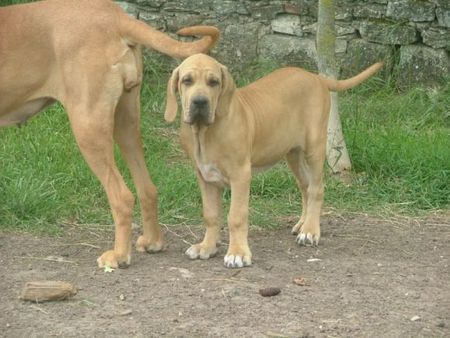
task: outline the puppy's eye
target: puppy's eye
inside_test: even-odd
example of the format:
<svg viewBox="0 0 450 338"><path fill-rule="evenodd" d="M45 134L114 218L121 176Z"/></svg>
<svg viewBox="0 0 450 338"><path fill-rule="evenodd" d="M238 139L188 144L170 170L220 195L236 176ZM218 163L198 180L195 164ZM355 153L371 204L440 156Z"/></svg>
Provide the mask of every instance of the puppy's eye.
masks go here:
<svg viewBox="0 0 450 338"><path fill-rule="evenodd" d="M182 79L182 83L187 86L189 86L193 84L193 81L191 77L187 77Z"/></svg>
<svg viewBox="0 0 450 338"><path fill-rule="evenodd" d="M212 87L218 86L220 83L218 79L209 79L208 81L208 85Z"/></svg>

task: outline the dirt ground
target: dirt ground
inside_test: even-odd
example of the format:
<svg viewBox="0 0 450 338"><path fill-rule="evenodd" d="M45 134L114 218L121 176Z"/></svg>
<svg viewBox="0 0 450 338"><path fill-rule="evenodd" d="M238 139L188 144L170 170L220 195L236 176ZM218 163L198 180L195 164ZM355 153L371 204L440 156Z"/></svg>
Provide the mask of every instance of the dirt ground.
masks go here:
<svg viewBox="0 0 450 338"><path fill-rule="evenodd" d="M165 227L166 238L170 246L166 252L155 255L134 253L132 264L129 268L106 272L96 267L95 259L105 248L111 248L112 227L66 225L63 236L53 238L0 232L0 337L208 337L450 337L450 221L448 215L432 216L423 219L397 218L382 219L359 215L338 216L331 214L322 219L322 239L319 247L298 247L289 231L294 220L284 220L289 224L273 231L264 231L253 228L250 232L250 243L253 253L253 267L236 270L226 269L222 263L227 243L222 245L218 256L208 261L190 261L182 252L202 234L201 227ZM61 280L72 282L81 289L72 300L36 304L22 301L17 298L26 281ZM267 287L280 287L281 294L271 297L262 297L258 291ZM303 278L307 285L296 285L293 280Z"/></svg>

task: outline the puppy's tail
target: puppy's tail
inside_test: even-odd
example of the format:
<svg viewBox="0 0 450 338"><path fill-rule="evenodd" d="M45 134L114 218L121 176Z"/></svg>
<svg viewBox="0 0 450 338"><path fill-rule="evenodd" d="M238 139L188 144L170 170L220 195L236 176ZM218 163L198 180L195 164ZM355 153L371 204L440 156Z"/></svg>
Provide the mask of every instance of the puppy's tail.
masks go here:
<svg viewBox="0 0 450 338"><path fill-rule="evenodd" d="M166 34L161 32L138 20L132 18L127 15L121 15L119 22L120 31L123 36L134 43L141 44L149 48L153 49L177 59L182 59L194 54L201 53L205 53L215 45L219 38L220 34L219 30L215 27L211 26L194 26L183 28L177 32L178 35L187 36L191 36L198 35L203 37L201 39L191 42L184 42L176 40Z"/></svg>
<svg viewBox="0 0 450 338"><path fill-rule="evenodd" d="M343 80L338 80L328 79L321 76L322 79L326 84L331 91L342 91L353 87L359 84L364 81L377 72L383 67L383 62L379 62L372 65L357 75L351 78Z"/></svg>

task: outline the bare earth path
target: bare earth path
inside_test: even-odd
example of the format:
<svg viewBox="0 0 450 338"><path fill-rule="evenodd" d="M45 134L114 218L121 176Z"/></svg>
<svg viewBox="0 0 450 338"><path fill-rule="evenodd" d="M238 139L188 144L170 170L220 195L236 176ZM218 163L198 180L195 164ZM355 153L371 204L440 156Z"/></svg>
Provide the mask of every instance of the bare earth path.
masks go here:
<svg viewBox="0 0 450 338"><path fill-rule="evenodd" d="M344 217L328 216L322 221L323 237L319 247L298 247L287 227L272 231L250 230L250 241L254 256L253 267L231 271L222 266L225 244L221 248L218 256L208 261L191 261L183 255L184 250L201 235L201 229L194 227L166 227L166 236L170 246L166 252L154 255L134 253L132 265L129 269L105 272L96 268L95 258L106 248L111 246L112 232L110 227L67 226L63 236L54 238L0 232L0 336L9 337L207 337L450 337L450 222L448 216L435 216L424 219L409 219L403 218L377 219L361 215L348 215ZM36 304L19 301L17 297L25 283L34 280L63 280L72 282L81 288L73 300ZM265 287L280 287L280 295L265 298L258 294L258 290ZM295 285L292 280L302 277L308 285Z"/></svg>

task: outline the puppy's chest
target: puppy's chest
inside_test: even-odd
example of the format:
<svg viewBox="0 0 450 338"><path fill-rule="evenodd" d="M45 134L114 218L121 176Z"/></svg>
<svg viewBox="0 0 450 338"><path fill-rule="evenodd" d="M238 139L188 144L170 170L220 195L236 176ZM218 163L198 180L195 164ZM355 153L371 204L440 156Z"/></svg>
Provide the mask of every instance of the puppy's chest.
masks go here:
<svg viewBox="0 0 450 338"><path fill-rule="evenodd" d="M215 183L222 186L222 185L226 185L230 184L228 179L215 164L211 163L203 163L199 161L196 161L196 164L199 171L202 177L206 182L211 183Z"/></svg>
<svg viewBox="0 0 450 338"><path fill-rule="evenodd" d="M229 180L225 172L220 168L219 164L221 160L219 154L221 153L220 148L211 142L207 142L202 138L201 142L198 136L194 135L189 128L182 128L181 130L180 139L182 146L194 163L199 173L205 182L211 183L223 187L229 185ZM205 147L206 142L208 146Z"/></svg>

